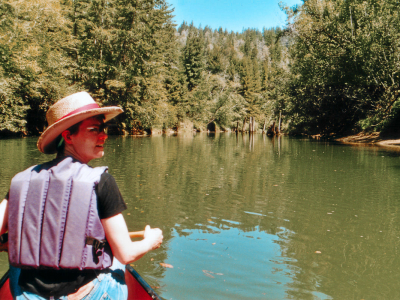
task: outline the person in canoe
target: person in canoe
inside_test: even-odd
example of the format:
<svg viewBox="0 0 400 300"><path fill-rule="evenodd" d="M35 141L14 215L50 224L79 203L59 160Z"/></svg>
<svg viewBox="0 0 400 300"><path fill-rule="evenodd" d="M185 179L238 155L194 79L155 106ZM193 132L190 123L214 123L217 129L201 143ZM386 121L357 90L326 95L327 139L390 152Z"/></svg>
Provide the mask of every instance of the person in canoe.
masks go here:
<svg viewBox="0 0 400 300"><path fill-rule="evenodd" d="M46 115L48 126L39 138L37 145L39 150L46 154L57 153L57 157L49 162L28 168L13 177L7 197L0 203L0 235L8 231L9 260L11 267L10 284L15 299L127 299L127 290L124 280L124 266L138 259L148 252L161 246L163 238L161 229L146 226L143 240L132 242L122 213L126 207L115 180L107 171L107 167L92 168L86 164L93 159L100 158L104 155L104 144L108 136L105 130L107 122L122 112L121 108L115 106L107 107L100 107L87 92L80 92L69 96L60 100L50 107Z"/></svg>

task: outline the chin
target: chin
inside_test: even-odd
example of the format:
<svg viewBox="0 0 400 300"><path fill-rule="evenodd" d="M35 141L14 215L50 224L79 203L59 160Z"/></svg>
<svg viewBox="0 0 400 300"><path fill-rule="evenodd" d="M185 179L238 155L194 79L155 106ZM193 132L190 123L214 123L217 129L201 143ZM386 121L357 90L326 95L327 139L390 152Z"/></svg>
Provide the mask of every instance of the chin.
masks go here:
<svg viewBox="0 0 400 300"><path fill-rule="evenodd" d="M93 159L100 158L104 156L104 150L100 150L102 151L98 151L93 155Z"/></svg>

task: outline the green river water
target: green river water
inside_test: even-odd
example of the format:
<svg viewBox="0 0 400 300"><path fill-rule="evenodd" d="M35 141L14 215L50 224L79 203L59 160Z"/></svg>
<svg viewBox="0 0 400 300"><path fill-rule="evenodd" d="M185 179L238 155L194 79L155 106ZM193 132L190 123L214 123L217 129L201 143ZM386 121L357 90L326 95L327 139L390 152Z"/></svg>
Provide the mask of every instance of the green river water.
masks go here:
<svg viewBox="0 0 400 300"><path fill-rule="evenodd" d="M162 298L179 300L232 299L400 299L400 221L399 216L400 152L386 148L342 145L303 139L283 137L271 139L264 135L204 134L145 137L110 137L106 145L106 157L89 163L94 166L109 165L109 171L116 179L128 207L124 214L130 231L142 230L147 223L164 231L164 242L161 248L148 254L133 264L136 269ZM0 158L1 172L0 193L5 195L12 177L19 171L52 158L36 150L36 138L0 140ZM7 257L3 252L0 256L0 272L4 273L8 268ZM173 268L162 267L160 263L171 264Z"/></svg>

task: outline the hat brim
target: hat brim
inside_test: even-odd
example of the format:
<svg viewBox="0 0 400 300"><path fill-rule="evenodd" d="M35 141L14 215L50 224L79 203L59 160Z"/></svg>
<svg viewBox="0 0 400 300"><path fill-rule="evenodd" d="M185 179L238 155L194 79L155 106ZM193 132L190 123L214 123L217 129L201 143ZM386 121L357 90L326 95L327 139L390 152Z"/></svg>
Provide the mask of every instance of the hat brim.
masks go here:
<svg viewBox="0 0 400 300"><path fill-rule="evenodd" d="M56 122L47 128L41 135L38 140L37 145L38 149L43 153L47 154L51 154L56 153L56 139L63 131L80 122L88 118L100 115L106 116L104 122L107 122L118 115L124 111L120 107L112 106L110 107L105 107L88 110L78 113L62 119Z"/></svg>

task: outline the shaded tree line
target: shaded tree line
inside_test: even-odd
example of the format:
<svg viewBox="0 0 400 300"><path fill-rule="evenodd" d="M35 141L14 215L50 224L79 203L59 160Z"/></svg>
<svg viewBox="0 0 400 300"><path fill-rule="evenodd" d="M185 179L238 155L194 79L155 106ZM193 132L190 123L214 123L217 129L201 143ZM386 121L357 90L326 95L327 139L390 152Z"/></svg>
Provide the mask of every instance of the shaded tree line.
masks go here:
<svg viewBox="0 0 400 300"><path fill-rule="evenodd" d="M291 76L287 86L287 92L290 99L288 103L288 111L293 129L299 132L330 134L344 134L363 130L393 133L398 131L399 111L399 74L400 52L399 43L400 31L398 27L400 5L397 1L377 0L362 1L356 0L308 0L300 7L286 8L289 17L288 34L291 38Z"/></svg>

